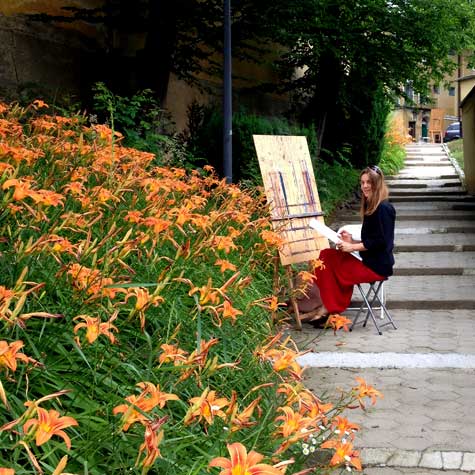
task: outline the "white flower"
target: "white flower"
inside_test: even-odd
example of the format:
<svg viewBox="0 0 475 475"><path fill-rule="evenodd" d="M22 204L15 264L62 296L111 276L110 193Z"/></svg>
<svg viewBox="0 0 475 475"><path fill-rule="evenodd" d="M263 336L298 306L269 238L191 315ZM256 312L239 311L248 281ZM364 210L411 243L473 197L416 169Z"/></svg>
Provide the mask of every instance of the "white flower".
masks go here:
<svg viewBox="0 0 475 475"><path fill-rule="evenodd" d="M351 462L351 457L347 455L345 455L344 458L347 462Z"/></svg>
<svg viewBox="0 0 475 475"><path fill-rule="evenodd" d="M308 448L304 448L302 451L303 455L309 455L310 452Z"/></svg>
<svg viewBox="0 0 475 475"><path fill-rule="evenodd" d="M309 450L310 450L311 453L315 452L316 448L314 446L310 446Z"/></svg>

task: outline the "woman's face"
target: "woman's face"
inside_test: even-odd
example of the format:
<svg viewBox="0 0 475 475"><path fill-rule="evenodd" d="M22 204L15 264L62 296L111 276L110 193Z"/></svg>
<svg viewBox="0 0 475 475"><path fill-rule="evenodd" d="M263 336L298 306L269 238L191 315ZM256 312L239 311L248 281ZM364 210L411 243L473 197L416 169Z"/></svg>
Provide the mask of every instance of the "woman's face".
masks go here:
<svg viewBox="0 0 475 475"><path fill-rule="evenodd" d="M372 193L372 185L368 173L365 173L361 175L360 182L361 191L366 199L369 199Z"/></svg>

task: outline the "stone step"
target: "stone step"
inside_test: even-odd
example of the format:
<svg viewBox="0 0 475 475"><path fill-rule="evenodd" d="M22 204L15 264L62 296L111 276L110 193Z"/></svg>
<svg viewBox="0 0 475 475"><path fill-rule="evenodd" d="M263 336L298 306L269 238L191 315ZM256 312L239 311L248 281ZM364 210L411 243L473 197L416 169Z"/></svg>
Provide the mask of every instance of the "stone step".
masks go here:
<svg viewBox="0 0 475 475"><path fill-rule="evenodd" d="M390 196L409 196L428 195L432 194L439 195L450 195L454 194L461 195L466 194L466 190L461 186L455 187L440 187L410 188L400 188L393 185L390 189Z"/></svg>
<svg viewBox="0 0 475 475"><path fill-rule="evenodd" d="M452 211L471 211L475 210L475 200L473 203L467 202L468 203L446 202L410 202L398 203L397 208L398 216L400 212L408 211L406 212L417 211L423 212L432 211L446 211L448 216L452 215ZM351 209L357 209L355 208L348 208Z"/></svg>
<svg viewBox="0 0 475 475"><path fill-rule="evenodd" d="M475 232L475 224L474 220L463 220L459 219L440 221L442 220L426 220L422 222L419 220L413 220L409 219L403 220L399 219L396 224L395 233L397 235L403 235L414 234L423 235L434 234L461 233L466 233Z"/></svg>
<svg viewBox="0 0 475 475"><path fill-rule="evenodd" d="M392 187L401 188L425 188L423 187L432 188L448 188L456 186L461 186L461 182L459 178L443 179L420 179L412 180L401 178L402 179L390 180L386 180L386 183L391 190Z"/></svg>
<svg viewBox="0 0 475 475"><path fill-rule="evenodd" d="M398 207L396 211L397 213L397 226L402 221L410 220L427 221L433 220L452 221L456 220L465 221L471 221L475 220L475 213L471 210L450 210L450 213L446 210L429 210L409 209L405 210ZM355 210L351 213L347 212L338 214L338 221L334 221L335 224L331 226L337 228L345 224L353 224L361 222L359 214L357 210Z"/></svg>
<svg viewBox="0 0 475 475"><path fill-rule="evenodd" d="M452 165L449 167L416 167L412 170L407 168L403 168L396 176L399 178L404 178L417 180L419 178L427 178L427 179L444 177L449 176L453 178L459 176Z"/></svg>
<svg viewBox="0 0 475 475"><path fill-rule="evenodd" d="M452 233L448 234L395 234L395 253L410 252L426 252L430 253L447 252L464 252L475 251L475 240L473 235L469 233Z"/></svg>
<svg viewBox="0 0 475 475"><path fill-rule="evenodd" d="M432 275L426 275L422 276L392 276L389 280L391 284L386 286L387 304L388 308L397 309L475 309L475 275L448 275L441 279L440 276Z"/></svg>
<svg viewBox="0 0 475 475"><path fill-rule="evenodd" d="M428 175L424 176L424 175L413 176L412 174L390 175L386 176L386 181L397 180L413 181L416 182L420 180L444 180L448 179L461 180L456 172L452 172L454 173L450 173L443 175L433 175L435 176Z"/></svg>
<svg viewBox="0 0 475 475"><path fill-rule="evenodd" d="M389 200L393 203L407 202L411 203L418 202L452 202L456 201L458 202L475 203L475 198L465 194L456 195L452 195L440 194L437 195L406 195L390 196Z"/></svg>
<svg viewBox="0 0 475 475"><path fill-rule="evenodd" d="M446 167L452 162L448 161L441 161L430 159L432 160L416 160L406 161L403 170L406 170L413 167Z"/></svg>
<svg viewBox="0 0 475 475"><path fill-rule="evenodd" d="M435 253L407 252L400 252L396 254L396 262L393 275L475 275L475 251L471 252L439 252Z"/></svg>

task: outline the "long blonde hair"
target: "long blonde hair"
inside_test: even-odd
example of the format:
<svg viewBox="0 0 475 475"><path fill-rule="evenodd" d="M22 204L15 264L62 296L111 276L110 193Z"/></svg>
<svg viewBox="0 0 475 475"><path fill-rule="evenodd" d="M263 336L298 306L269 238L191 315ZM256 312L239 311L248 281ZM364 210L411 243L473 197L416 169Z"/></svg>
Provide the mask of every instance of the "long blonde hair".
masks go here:
<svg viewBox="0 0 475 475"><path fill-rule="evenodd" d="M374 212L381 202L387 199L389 195L389 192L384 177L383 173L379 167L375 166L368 166L360 172L360 180L363 175L367 173L372 189L371 196L367 200L362 193L360 212L361 216L370 215Z"/></svg>

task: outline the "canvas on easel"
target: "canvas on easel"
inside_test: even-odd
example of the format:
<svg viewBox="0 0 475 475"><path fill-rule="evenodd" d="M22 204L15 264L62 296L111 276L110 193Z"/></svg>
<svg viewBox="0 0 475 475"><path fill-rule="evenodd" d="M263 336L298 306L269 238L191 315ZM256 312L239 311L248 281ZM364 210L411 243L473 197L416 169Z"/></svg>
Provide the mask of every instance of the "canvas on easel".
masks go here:
<svg viewBox="0 0 475 475"><path fill-rule="evenodd" d="M309 220L316 219L324 224L324 220L306 138L302 136L285 136L253 135L254 143L259 163L274 230L280 235L284 242L279 251L281 264L286 267L289 274L291 273L291 264L296 264L318 259L320 250L329 247L328 239L318 233L309 226ZM300 328L300 322L295 302L292 302L296 311L298 328ZM290 278L291 286L294 279Z"/></svg>

